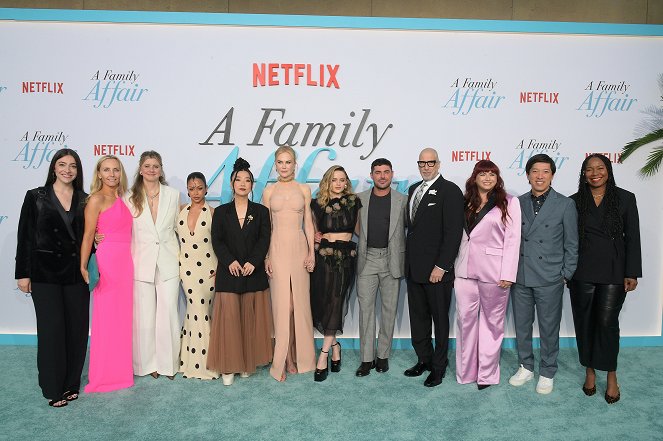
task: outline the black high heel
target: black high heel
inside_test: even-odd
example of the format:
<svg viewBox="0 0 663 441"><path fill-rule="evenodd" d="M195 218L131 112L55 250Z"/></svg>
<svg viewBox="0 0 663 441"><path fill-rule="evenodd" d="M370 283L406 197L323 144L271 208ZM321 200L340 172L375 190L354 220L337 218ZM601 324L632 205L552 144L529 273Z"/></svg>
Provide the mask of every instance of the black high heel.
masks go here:
<svg viewBox="0 0 663 441"><path fill-rule="evenodd" d="M339 360L331 360L331 372L336 372L334 373L340 372L341 368L342 360L340 356L340 352L342 349L340 342L338 342L335 344L331 346L339 346Z"/></svg>
<svg viewBox="0 0 663 441"><path fill-rule="evenodd" d="M316 382L320 382L325 381L328 375L329 369L328 367L329 363L329 355L328 358L327 365L324 369L320 369L316 368L314 374L314 381ZM322 353L328 354L330 352L321 350L321 354Z"/></svg>

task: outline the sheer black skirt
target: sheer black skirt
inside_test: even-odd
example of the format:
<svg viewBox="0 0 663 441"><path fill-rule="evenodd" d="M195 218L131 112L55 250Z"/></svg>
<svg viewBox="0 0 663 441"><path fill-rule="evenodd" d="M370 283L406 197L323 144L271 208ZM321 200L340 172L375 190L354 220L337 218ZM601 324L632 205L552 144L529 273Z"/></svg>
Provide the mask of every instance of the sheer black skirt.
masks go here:
<svg viewBox="0 0 663 441"><path fill-rule="evenodd" d="M354 283L356 263L356 244L351 241L341 241L331 242L323 239L316 250L315 270L311 275L310 295L313 323L314 327L321 333L326 336L342 334L344 319L347 313L350 294Z"/></svg>

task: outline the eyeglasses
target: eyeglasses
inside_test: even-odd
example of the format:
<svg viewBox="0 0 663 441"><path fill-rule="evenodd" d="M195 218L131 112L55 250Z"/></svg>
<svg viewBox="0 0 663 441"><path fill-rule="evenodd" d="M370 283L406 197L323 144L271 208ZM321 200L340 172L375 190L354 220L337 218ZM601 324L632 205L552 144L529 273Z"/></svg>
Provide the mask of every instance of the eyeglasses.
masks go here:
<svg viewBox="0 0 663 441"><path fill-rule="evenodd" d="M431 168L435 166L438 161L436 160L432 160L430 161L417 161L417 164L419 168L423 168L426 166L431 167Z"/></svg>

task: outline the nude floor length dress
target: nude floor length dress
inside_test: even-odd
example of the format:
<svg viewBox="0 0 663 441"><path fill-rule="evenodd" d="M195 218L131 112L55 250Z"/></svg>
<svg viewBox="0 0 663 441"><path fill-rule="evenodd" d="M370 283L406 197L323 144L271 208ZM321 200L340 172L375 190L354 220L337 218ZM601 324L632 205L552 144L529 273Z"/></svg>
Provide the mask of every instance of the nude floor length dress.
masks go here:
<svg viewBox="0 0 663 441"><path fill-rule="evenodd" d="M303 264L308 252L307 240L303 230L303 218L305 211L305 199L296 181L280 183L274 185L270 201L270 208L272 220L272 233L269 254L273 272L270 284L275 335L275 345L273 361L270 373L275 379L280 380L284 372L290 337L290 298L292 292L295 344L294 358L299 373L312 371L316 364L309 293L310 277Z"/></svg>

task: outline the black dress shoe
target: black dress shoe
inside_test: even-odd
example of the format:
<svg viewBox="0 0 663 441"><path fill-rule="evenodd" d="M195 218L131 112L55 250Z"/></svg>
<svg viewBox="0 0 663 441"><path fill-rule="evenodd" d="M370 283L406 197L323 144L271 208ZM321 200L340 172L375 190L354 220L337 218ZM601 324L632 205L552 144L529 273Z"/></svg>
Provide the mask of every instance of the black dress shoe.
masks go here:
<svg viewBox="0 0 663 441"><path fill-rule="evenodd" d="M375 362L375 366L376 372L383 373L387 372L389 369L388 358L383 359L379 358L376 358Z"/></svg>
<svg viewBox="0 0 663 441"><path fill-rule="evenodd" d="M426 379L424 383L424 386L429 387L434 387L440 385L444 376L444 374L440 371L433 369L429 375Z"/></svg>
<svg viewBox="0 0 663 441"><path fill-rule="evenodd" d="M362 377L367 376L370 374L370 370L374 368L376 363L372 362L362 362L360 366L356 371L356 376L358 377Z"/></svg>
<svg viewBox="0 0 663 441"><path fill-rule="evenodd" d="M477 384L477 389L479 390L483 390L491 386L490 384Z"/></svg>
<svg viewBox="0 0 663 441"><path fill-rule="evenodd" d="M416 377L420 376L426 371L430 371L431 367L430 363L418 362L418 363L404 372L404 375L408 377Z"/></svg>

